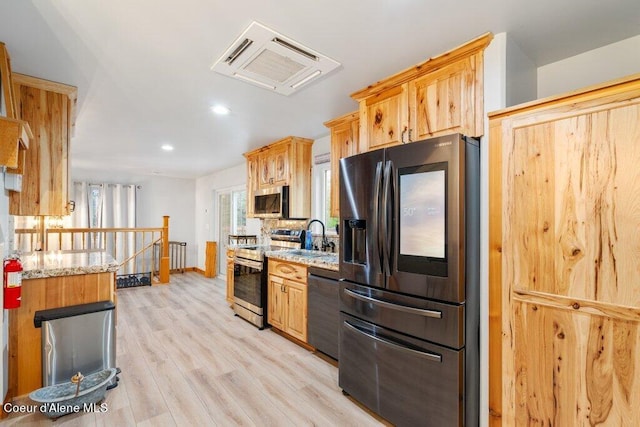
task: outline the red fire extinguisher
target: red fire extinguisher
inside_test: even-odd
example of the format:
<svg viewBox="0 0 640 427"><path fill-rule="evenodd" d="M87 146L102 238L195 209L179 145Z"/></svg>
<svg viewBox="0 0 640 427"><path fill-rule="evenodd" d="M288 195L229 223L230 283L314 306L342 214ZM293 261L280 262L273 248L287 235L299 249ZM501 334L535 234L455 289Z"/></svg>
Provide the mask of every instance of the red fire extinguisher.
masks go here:
<svg viewBox="0 0 640 427"><path fill-rule="evenodd" d="M21 295L22 275L23 267L18 257L9 257L4 260L3 267L4 295L4 309L10 309L19 308L21 304Z"/></svg>

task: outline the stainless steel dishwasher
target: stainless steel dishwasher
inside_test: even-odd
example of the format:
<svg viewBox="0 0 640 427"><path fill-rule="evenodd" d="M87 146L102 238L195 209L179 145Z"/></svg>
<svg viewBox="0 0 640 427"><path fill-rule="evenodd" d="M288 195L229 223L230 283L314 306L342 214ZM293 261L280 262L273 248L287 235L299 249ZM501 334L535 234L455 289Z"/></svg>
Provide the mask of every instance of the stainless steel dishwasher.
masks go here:
<svg viewBox="0 0 640 427"><path fill-rule="evenodd" d="M308 267L308 342L319 351L337 360L339 355L340 306L338 272L316 267Z"/></svg>

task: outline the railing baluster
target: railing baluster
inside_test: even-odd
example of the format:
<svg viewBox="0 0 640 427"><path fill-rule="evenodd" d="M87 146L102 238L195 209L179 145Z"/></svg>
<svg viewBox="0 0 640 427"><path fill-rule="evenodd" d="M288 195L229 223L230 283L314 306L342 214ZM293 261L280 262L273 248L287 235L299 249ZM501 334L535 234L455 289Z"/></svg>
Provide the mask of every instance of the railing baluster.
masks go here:
<svg viewBox="0 0 640 427"><path fill-rule="evenodd" d="M25 252L30 252L36 249L42 240L50 244L42 250L102 250L110 252L120 263L118 274L124 272L129 274L144 273L151 273L151 280L156 274L161 283L169 283L168 275L170 269L176 270L176 265L169 265L178 255L175 248L168 245L168 217L164 217L164 223L162 228L105 228L101 229L79 228L45 229L44 231L35 229L15 229L14 248ZM159 266L157 270L154 262L157 258Z"/></svg>

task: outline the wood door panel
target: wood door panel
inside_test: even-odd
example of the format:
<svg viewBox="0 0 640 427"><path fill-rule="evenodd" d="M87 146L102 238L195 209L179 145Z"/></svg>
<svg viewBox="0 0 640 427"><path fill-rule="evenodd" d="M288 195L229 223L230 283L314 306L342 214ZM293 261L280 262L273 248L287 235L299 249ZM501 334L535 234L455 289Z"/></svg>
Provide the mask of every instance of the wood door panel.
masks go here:
<svg viewBox="0 0 640 427"><path fill-rule="evenodd" d="M51 90L49 82L21 75L14 83L20 118L29 123L34 136L30 142L30 147L25 154L25 159L22 192L10 192L10 213L16 215L68 215L68 190L69 180L68 159L73 105L69 98L71 87L66 86L59 92Z"/></svg>
<svg viewBox="0 0 640 427"><path fill-rule="evenodd" d="M416 141L447 133L459 131L466 134L473 135L474 117L475 71L472 58L467 58L451 65L437 72L431 73L410 83L409 105L410 111L410 124L413 131L412 140Z"/></svg>
<svg viewBox="0 0 640 427"><path fill-rule="evenodd" d="M254 197L255 192L259 189L259 182L258 155L252 155L247 157L247 190L246 207L247 217L253 218L255 214Z"/></svg>
<svg viewBox="0 0 640 427"><path fill-rule="evenodd" d="M234 298L234 274L235 270L233 258L228 258L226 266L226 302L233 304Z"/></svg>
<svg viewBox="0 0 640 427"><path fill-rule="evenodd" d="M564 311L529 303L516 303L514 307L514 375L510 377L515 391L516 425L608 425L612 426L629 425L629 421L640 419L640 381L637 376L640 365L640 332L637 322L620 321L599 316L585 315L573 315Z"/></svg>
<svg viewBox="0 0 640 427"><path fill-rule="evenodd" d="M359 135L359 112L353 112L324 124L331 129L331 183L330 206L330 215L333 217L339 217L339 163L341 158L352 156L358 153Z"/></svg>
<svg viewBox="0 0 640 427"><path fill-rule="evenodd" d="M629 137L616 136L616 129L627 128L633 117L640 117L640 109L637 104L611 110L579 115L556 121L528 126L514 130L512 144L505 162L508 171L504 181L511 201L507 209L508 220L505 224L505 238L513 265L507 265L507 275L511 269L515 289L537 291L614 304L640 306L640 283L627 279L624 286L619 286L622 279L637 277L640 254L640 242L633 233L619 233L618 230L633 228L640 222L640 169L635 166L634 159L640 158L640 127L635 124Z"/></svg>
<svg viewBox="0 0 640 427"><path fill-rule="evenodd" d="M304 342L307 342L307 290L305 285L290 281L286 281L287 289L287 330L286 332Z"/></svg>
<svg viewBox="0 0 640 427"><path fill-rule="evenodd" d="M268 283L268 323L281 330L285 330L286 321L285 314L285 296L282 290L284 283L284 279L269 274Z"/></svg>
<svg viewBox="0 0 640 427"><path fill-rule="evenodd" d="M491 114L491 183L496 189L490 192L490 208L497 221L490 226L490 291L491 297L490 340L502 342L498 348L490 343L493 358L502 363L490 367L491 424L526 425L637 425L640 420L640 280L640 241L637 237L640 227L640 79L638 75L574 93Z"/></svg>
<svg viewBox="0 0 640 427"><path fill-rule="evenodd" d="M364 141L367 145L366 150L360 151L366 151L387 146L396 145L402 143L402 136L403 132L408 130L407 118L407 95L406 84L369 98L361 104L361 121L366 127L366 136Z"/></svg>

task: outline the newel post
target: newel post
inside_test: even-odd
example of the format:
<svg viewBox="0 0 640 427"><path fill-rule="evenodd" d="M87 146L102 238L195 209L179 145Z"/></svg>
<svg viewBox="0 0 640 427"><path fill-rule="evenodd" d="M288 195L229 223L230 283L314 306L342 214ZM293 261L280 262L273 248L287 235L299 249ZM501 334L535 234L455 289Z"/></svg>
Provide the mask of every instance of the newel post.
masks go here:
<svg viewBox="0 0 640 427"><path fill-rule="evenodd" d="M169 216L163 216L162 243L162 254L160 259L159 278L160 283L169 283L170 271L169 246Z"/></svg>

